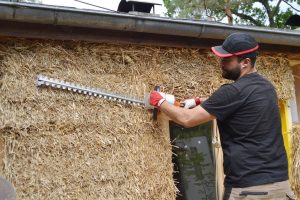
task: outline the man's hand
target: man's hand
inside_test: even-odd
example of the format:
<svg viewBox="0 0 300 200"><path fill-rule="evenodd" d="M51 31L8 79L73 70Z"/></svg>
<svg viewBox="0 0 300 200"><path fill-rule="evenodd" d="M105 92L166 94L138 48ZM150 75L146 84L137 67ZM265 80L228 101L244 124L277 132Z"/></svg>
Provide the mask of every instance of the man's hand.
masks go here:
<svg viewBox="0 0 300 200"><path fill-rule="evenodd" d="M156 91L152 91L150 94L150 105L154 106L159 108L162 103L166 100L165 97L166 96L165 93L158 92Z"/></svg>
<svg viewBox="0 0 300 200"><path fill-rule="evenodd" d="M181 102L184 106L184 108L191 109L189 108L194 108L195 106L200 105L201 101L199 97L195 97L195 98L186 99Z"/></svg>

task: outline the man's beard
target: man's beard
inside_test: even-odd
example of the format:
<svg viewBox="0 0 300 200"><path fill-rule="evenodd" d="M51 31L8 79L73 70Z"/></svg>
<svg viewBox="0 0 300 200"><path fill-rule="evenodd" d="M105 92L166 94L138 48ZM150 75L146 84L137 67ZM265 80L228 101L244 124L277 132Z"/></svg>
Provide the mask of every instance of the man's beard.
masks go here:
<svg viewBox="0 0 300 200"><path fill-rule="evenodd" d="M222 76L223 78L236 81L240 76L241 74L241 70L240 66L241 66L240 64L238 65L233 69L229 70L225 69L222 69Z"/></svg>

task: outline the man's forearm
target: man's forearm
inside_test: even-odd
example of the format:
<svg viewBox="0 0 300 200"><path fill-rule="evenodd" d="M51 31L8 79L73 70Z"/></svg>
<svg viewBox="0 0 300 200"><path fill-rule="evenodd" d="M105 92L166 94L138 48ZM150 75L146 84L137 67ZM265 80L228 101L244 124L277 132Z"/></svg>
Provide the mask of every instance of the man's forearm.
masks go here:
<svg viewBox="0 0 300 200"><path fill-rule="evenodd" d="M185 126L188 119L186 112L189 109L184 109L170 104L165 101L165 102L162 103L160 107L160 110L166 114L171 120L183 126Z"/></svg>
<svg viewBox="0 0 300 200"><path fill-rule="evenodd" d="M190 109L178 107L166 101L164 97L165 95L156 91L152 91L150 94L150 105L158 107L160 107L160 110L166 114L170 119L179 124L185 127L192 127L214 119L215 117L210 114L205 110L194 100L195 102L190 105L191 106L196 105L194 108Z"/></svg>
<svg viewBox="0 0 300 200"><path fill-rule="evenodd" d="M186 109L178 107L175 106L167 103L168 102L163 102L161 105L160 110L166 114L170 119L183 126L189 128L189 127L193 127L209 121L215 119L215 117L214 116L210 114L200 106L197 106L191 109Z"/></svg>

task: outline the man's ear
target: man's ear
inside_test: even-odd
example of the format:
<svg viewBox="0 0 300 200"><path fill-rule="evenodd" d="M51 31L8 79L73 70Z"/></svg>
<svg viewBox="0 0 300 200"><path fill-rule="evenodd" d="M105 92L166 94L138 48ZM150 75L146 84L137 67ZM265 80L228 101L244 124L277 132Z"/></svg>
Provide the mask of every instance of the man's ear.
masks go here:
<svg viewBox="0 0 300 200"><path fill-rule="evenodd" d="M242 62L241 65L242 63L242 68L244 68L248 66L251 66L251 59L249 58L245 58L245 60L244 58Z"/></svg>

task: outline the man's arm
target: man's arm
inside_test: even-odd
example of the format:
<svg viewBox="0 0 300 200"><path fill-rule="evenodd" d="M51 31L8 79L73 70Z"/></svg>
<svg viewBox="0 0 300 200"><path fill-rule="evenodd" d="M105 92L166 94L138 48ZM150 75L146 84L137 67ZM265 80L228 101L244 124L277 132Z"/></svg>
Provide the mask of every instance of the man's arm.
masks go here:
<svg viewBox="0 0 300 200"><path fill-rule="evenodd" d="M210 114L200 106L197 106L191 109L186 109L174 106L165 101L160 105L160 110L166 114L170 119L183 126L187 128L196 126L214 119L216 117Z"/></svg>

